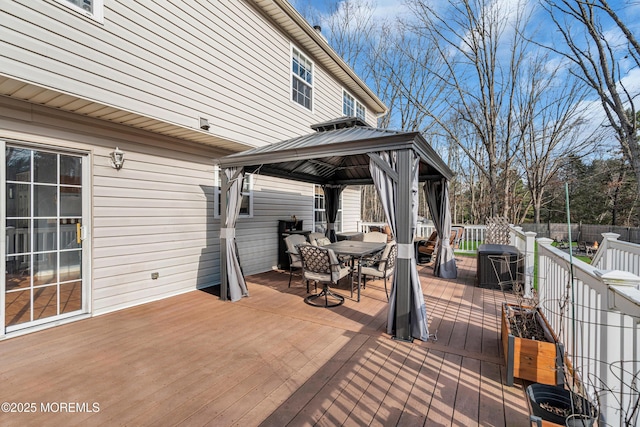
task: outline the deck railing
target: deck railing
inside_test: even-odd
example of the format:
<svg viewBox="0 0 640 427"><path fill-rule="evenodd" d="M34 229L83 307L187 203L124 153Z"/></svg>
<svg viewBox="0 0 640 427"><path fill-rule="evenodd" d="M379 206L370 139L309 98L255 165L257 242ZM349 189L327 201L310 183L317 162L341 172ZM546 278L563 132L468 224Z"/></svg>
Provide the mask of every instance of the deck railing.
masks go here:
<svg viewBox="0 0 640 427"><path fill-rule="evenodd" d="M640 245L617 240L618 235L614 233L603 233L603 239L593 259L592 264L588 264L551 245L552 240L544 238L537 239L537 262L536 255L535 232L524 232L521 227L511 227L510 244L516 246L524 257L526 285L524 291L530 295L535 279L541 308L565 348L568 372L598 406L606 425L638 425L640 418L640 278Z"/></svg>
<svg viewBox="0 0 640 427"><path fill-rule="evenodd" d="M640 245L623 241L617 240L620 235L615 233L602 233L603 239L591 263L592 265L601 270L623 270L634 274L640 276Z"/></svg>
<svg viewBox="0 0 640 427"><path fill-rule="evenodd" d="M474 253L479 245L485 241L486 225L464 225L464 232L455 251L460 252ZM418 223L416 233L417 236L427 238L431 235L435 228L432 224L422 223ZM386 223L374 222L358 222L358 231L363 232L369 232L371 227L382 227L386 225Z"/></svg>
<svg viewBox="0 0 640 427"><path fill-rule="evenodd" d="M640 397L640 278L628 272L630 265L626 261L637 260L637 244L623 255L622 251L617 252L616 260L610 260L607 266L627 270L623 272L611 272L575 259L571 259L569 254L552 246L552 239L540 238L538 242L538 269L537 280L540 303L543 312L565 348L569 369L573 371L590 398L597 403L606 425L637 425ZM604 251L616 251L620 249L614 239L601 247L599 259L605 258Z"/></svg>
<svg viewBox="0 0 640 427"><path fill-rule="evenodd" d="M485 239L486 227L485 225L464 225L464 232L455 249L456 252L465 252L472 253L476 252L478 246L483 243ZM419 223L417 229L417 236L428 238L436 228L431 224ZM458 227L456 224L452 227Z"/></svg>

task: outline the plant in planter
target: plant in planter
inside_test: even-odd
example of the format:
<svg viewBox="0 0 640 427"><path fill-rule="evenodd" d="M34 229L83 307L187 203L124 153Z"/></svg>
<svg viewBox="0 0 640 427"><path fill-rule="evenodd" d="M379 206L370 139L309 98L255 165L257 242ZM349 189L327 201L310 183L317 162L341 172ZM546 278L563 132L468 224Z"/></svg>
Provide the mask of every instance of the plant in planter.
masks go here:
<svg viewBox="0 0 640 427"><path fill-rule="evenodd" d="M531 420L536 422L539 427L543 426L542 421L546 421L545 426L554 425L572 427L591 427L597 417L596 409L588 400L581 396L562 387L542 384L533 384L528 386L526 391L529 399L533 415Z"/></svg>
<svg viewBox="0 0 640 427"><path fill-rule="evenodd" d="M512 386L514 382L514 377L543 384L558 385L564 384L564 376L563 363L564 347L557 339L539 308L503 303L502 312L502 341L507 367L507 385Z"/></svg>

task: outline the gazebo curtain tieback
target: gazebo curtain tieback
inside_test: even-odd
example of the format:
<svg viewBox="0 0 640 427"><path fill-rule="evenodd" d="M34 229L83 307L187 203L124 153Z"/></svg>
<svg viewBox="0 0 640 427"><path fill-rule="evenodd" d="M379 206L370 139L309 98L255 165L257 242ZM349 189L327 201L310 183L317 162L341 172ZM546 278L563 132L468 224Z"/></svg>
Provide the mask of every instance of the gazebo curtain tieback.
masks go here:
<svg viewBox="0 0 640 427"><path fill-rule="evenodd" d="M412 243L408 244L402 244L398 243L397 245L398 249L397 258L404 259L410 259L415 258L415 249L413 244Z"/></svg>
<svg viewBox="0 0 640 427"><path fill-rule="evenodd" d="M220 238L223 239L230 239L235 238L236 230L235 228L220 228Z"/></svg>

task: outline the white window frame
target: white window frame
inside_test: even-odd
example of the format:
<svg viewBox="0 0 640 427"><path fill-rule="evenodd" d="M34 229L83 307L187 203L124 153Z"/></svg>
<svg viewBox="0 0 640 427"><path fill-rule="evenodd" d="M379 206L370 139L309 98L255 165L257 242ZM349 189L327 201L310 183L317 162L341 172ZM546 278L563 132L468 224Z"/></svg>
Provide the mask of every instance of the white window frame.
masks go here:
<svg viewBox="0 0 640 427"><path fill-rule="evenodd" d="M219 166L215 165L214 168L214 218L220 218L221 200L221 187L222 183L221 176L222 171ZM253 188L254 181L253 174L245 174L245 182L248 189L241 192L242 197L248 197L249 202L248 207L249 213L240 213L238 218L253 218L254 211L253 204L254 201Z"/></svg>
<svg viewBox="0 0 640 427"><path fill-rule="evenodd" d="M70 0L57 0L57 2L81 14L99 22L103 24L104 16L104 0L92 0L93 11L90 12L75 4Z"/></svg>
<svg viewBox="0 0 640 427"><path fill-rule="evenodd" d="M313 61L299 49L292 44L291 43L289 67L290 72L289 97L290 101L297 106L309 111L314 112L315 85L315 65ZM310 103L309 107L297 101L294 97L294 82L298 82L310 88ZM296 55L310 66L311 83L304 80L293 70L294 58Z"/></svg>
<svg viewBox="0 0 640 427"><path fill-rule="evenodd" d="M361 120L366 121L366 107L361 103L352 95L347 91L343 88L342 106L343 116L356 117L360 118ZM350 106L349 107L348 102L350 102Z"/></svg>
<svg viewBox="0 0 640 427"><path fill-rule="evenodd" d="M313 222L312 229L315 233L317 230L316 225L322 225L322 228L326 231L327 226L326 217L326 203L324 199L324 193L321 185L314 184L313 189ZM335 232L342 232L343 228L343 194L341 192L339 202L339 207L337 215L336 222L339 226L335 227ZM321 223L316 222L316 212L324 212L325 221ZM323 203L323 208L316 208L316 197L322 197Z"/></svg>
<svg viewBox="0 0 640 427"><path fill-rule="evenodd" d="M89 317L93 311L92 280L92 243L91 229L92 231L91 215L92 197L90 191L90 182L92 175L91 165L93 164L90 153L82 150L72 149L55 144L36 143L23 140L14 140L0 139L0 163L6 165L6 145L32 150L45 151L61 155L68 154L82 158L82 214L81 218L82 254L82 291L81 314L76 311L58 315L54 318L50 317L30 322L29 325L21 324L5 327L4 323L6 312L6 290L5 286L0 286L0 318L4 322L0 326L0 338L20 335L29 332L36 331L47 327L46 325L54 326L61 325ZM6 200L6 175L4 171L0 176L0 200ZM0 258L0 271L6 271L6 254ZM6 224L6 211L4 207L0 212L0 224ZM0 246L6 248L6 234L0 235Z"/></svg>

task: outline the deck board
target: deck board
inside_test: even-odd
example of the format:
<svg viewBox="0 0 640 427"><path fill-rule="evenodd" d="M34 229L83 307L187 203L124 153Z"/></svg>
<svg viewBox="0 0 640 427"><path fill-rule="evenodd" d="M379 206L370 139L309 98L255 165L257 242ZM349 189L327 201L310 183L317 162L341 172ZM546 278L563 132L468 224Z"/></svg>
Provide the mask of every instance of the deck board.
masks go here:
<svg viewBox="0 0 640 427"><path fill-rule="evenodd" d="M289 272L275 271L247 277L250 296L235 303L224 302L211 292L197 291L0 342L0 399L9 402L36 402L37 413L0 413L0 426L116 425L253 426L345 425L412 426L528 425L528 408L521 382L507 388L500 338L500 305L507 297L500 291L475 287L475 258L458 256L459 277L455 280L435 279L431 266L419 266L431 333L437 330L438 342L398 342L386 335L387 303L383 281L369 281L359 303L352 299L346 282L334 289L346 297L345 304L328 310L305 305L306 287L296 275L288 288ZM39 405L54 402L99 403L99 412L43 413Z"/></svg>

